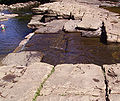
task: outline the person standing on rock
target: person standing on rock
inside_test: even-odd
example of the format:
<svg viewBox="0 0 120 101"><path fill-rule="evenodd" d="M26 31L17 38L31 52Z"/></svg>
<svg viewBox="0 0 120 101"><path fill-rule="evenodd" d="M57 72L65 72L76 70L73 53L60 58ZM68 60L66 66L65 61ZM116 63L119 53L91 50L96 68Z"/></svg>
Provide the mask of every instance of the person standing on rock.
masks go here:
<svg viewBox="0 0 120 101"><path fill-rule="evenodd" d="M100 42L104 43L102 44L107 44L107 34L106 29L103 21L102 23L101 31Z"/></svg>

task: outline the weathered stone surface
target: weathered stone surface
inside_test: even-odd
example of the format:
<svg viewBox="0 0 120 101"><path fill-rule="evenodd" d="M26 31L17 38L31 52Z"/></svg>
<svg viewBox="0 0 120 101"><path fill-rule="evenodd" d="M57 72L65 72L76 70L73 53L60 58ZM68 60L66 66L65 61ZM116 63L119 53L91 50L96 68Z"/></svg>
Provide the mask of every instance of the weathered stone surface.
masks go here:
<svg viewBox="0 0 120 101"><path fill-rule="evenodd" d="M40 52L34 51L21 51L23 52L15 53L11 53L6 56L2 61L3 64L8 65L16 65L14 66L18 65L21 65L26 66L31 64L32 63L36 62L40 62L43 56L44 55Z"/></svg>
<svg viewBox="0 0 120 101"><path fill-rule="evenodd" d="M64 31L69 32L78 32L78 30L76 28L78 23L80 23L80 21L78 20L69 20L69 21L65 23L64 27Z"/></svg>
<svg viewBox="0 0 120 101"><path fill-rule="evenodd" d="M120 98L120 64L115 64L111 65L104 65L105 70L106 74L106 76L108 83L108 92L110 100L111 101L115 101Z"/></svg>
<svg viewBox="0 0 120 101"><path fill-rule="evenodd" d="M23 76L19 79L19 81L15 83L11 89L7 89L4 93L3 91L1 95L3 95L1 96L6 95L5 98L1 97L0 100L1 101L32 101L33 97L34 97L35 93L39 87L42 82L47 76L51 71L53 66L45 63L35 63L31 65L32 66L27 67L27 69Z"/></svg>
<svg viewBox="0 0 120 101"><path fill-rule="evenodd" d="M23 3L19 3L13 4L9 6L8 5L8 9L13 10L18 10L24 8L30 8L31 6L31 8L34 7L38 6L40 3L41 2L35 1L31 2L33 1L28 1L30 2Z"/></svg>
<svg viewBox="0 0 120 101"><path fill-rule="evenodd" d="M120 94L111 94L109 97L110 101L118 101L116 100L120 99Z"/></svg>
<svg viewBox="0 0 120 101"><path fill-rule="evenodd" d="M0 11L5 10L6 10L8 6L4 4L0 4Z"/></svg>
<svg viewBox="0 0 120 101"><path fill-rule="evenodd" d="M91 101L89 100L96 101L105 101L105 91L104 76L102 72L102 70L99 66L91 64L75 64L77 65L69 64L61 64L63 65L58 65L55 67L55 71L46 82L44 85L42 90L41 91L40 95L42 95L37 98L37 101L51 101L49 100L56 101L64 101L69 100L78 101Z"/></svg>
<svg viewBox="0 0 120 101"><path fill-rule="evenodd" d="M111 15L107 15L109 16L107 20L105 22L106 30L108 37L108 41L115 42L120 42L120 19L117 19L117 16Z"/></svg>
<svg viewBox="0 0 120 101"><path fill-rule="evenodd" d="M67 96L63 94L64 95L51 95L45 96L41 96L36 100L39 101L105 101L104 98L94 97L87 95L83 95L69 96L71 95Z"/></svg>
<svg viewBox="0 0 120 101"><path fill-rule="evenodd" d="M79 0L75 1L71 1L67 0L68 1L57 2L44 4L39 6L38 8L34 8L35 12L43 12L40 14L47 14L47 12L56 14L58 18L67 19L65 18L70 19L71 17L74 18L76 20L81 20L81 21L77 26L79 29L81 33L81 29L82 31L89 30L95 31L96 29L96 32L94 32L94 35L91 35L93 33L89 32L88 34L84 34L83 36L100 36L100 29L103 21L105 24L106 30L108 38L107 40L113 42L120 42L120 20L118 16L117 15L119 14L112 13L106 10L100 8L96 5L92 5L83 3L78 3ZM69 26L71 29L71 26L76 26L71 22L70 26ZM70 30L70 31L75 29L74 28ZM47 29L49 28L45 28L45 30ZM87 1L89 0L85 0ZM90 35L88 35L89 33Z"/></svg>
<svg viewBox="0 0 120 101"><path fill-rule="evenodd" d="M92 16L89 14L85 14L82 19L82 20L77 26L78 28L88 30L86 29L91 30L95 30L99 29L102 25L102 21L97 17L92 15Z"/></svg>
<svg viewBox="0 0 120 101"><path fill-rule="evenodd" d="M16 66L12 65L14 66L4 66L0 67L0 101L3 100L4 101L5 98L8 93L8 91L7 93L8 89L11 89L15 83L19 81L20 77L22 77L24 74L27 68L23 66Z"/></svg>
<svg viewBox="0 0 120 101"><path fill-rule="evenodd" d="M45 24L39 21L42 19L43 15L36 15L34 16L33 16L31 21L29 22L27 26L30 28L35 29L35 28L39 28L41 26L45 26Z"/></svg>
<svg viewBox="0 0 120 101"><path fill-rule="evenodd" d="M56 20L52 21L48 23L47 22L45 27L41 27L34 32L40 34L47 33L49 33L47 34L52 33L57 33L62 30L64 25L67 21L68 20Z"/></svg>

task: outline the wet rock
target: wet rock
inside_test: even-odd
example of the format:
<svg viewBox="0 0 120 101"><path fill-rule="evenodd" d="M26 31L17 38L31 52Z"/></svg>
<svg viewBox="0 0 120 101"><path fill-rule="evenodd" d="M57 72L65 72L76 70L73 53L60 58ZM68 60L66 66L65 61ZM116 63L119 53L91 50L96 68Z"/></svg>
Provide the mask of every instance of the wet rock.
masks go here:
<svg viewBox="0 0 120 101"><path fill-rule="evenodd" d="M29 33L26 37L25 35L25 39L24 39L20 42L18 46L13 52L16 53L21 51L25 49L24 48L27 43L32 37L35 33Z"/></svg>
<svg viewBox="0 0 120 101"><path fill-rule="evenodd" d="M35 33L40 34L49 33L47 34L52 33L58 33L58 32L63 30L63 28L64 24L68 21L66 20L56 20L52 21L48 23L47 22L45 27L41 27L36 30Z"/></svg>
<svg viewBox="0 0 120 101"><path fill-rule="evenodd" d="M105 70L106 78L108 82L108 92L110 101L116 101L120 96L120 73L119 75L120 69L120 64L114 64L112 65L104 65Z"/></svg>
<svg viewBox="0 0 120 101"><path fill-rule="evenodd" d="M36 62L40 62L43 56L44 55L40 52L34 51L21 51L23 52L15 53L11 53L6 56L2 61L3 64L8 65L16 65L14 66L19 65L20 65L23 66L21 65L25 66L30 65L32 63Z"/></svg>
<svg viewBox="0 0 120 101"><path fill-rule="evenodd" d="M35 94L35 93L39 87L42 82L47 76L51 71L53 66L45 63L35 63L33 64L27 68L26 72L25 73L20 79L19 81L15 83L11 89L7 89L4 93L2 93L3 96L6 92L7 97L6 95L6 98L2 98L2 100L0 97L0 101L31 101L33 98Z"/></svg>
<svg viewBox="0 0 120 101"><path fill-rule="evenodd" d="M91 64L75 64L77 65L69 64L61 64L63 65L58 65L55 67L55 71L45 83L42 90L41 89L40 95L42 96L38 96L37 101L51 101L49 100L56 101L60 101L62 98L62 101L71 100L77 101L75 100L83 101L87 101L91 100L96 101L105 101L105 90L104 77L101 68L99 66Z"/></svg>

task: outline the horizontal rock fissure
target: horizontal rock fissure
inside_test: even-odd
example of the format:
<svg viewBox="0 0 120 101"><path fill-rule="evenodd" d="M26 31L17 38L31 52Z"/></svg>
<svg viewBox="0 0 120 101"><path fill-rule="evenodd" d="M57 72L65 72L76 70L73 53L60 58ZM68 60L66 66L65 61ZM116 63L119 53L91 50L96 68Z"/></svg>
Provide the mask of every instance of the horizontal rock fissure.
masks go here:
<svg viewBox="0 0 120 101"><path fill-rule="evenodd" d="M96 31L96 29L94 29L84 28L76 27L75 29L87 31Z"/></svg>

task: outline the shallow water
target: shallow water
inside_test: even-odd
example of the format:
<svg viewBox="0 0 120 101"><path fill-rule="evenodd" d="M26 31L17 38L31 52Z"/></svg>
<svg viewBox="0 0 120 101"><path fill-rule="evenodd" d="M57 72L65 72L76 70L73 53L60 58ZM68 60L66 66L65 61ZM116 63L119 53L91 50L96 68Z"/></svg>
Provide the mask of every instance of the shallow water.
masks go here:
<svg viewBox="0 0 120 101"><path fill-rule="evenodd" d="M120 14L120 7L100 7L103 8L112 12Z"/></svg>
<svg viewBox="0 0 120 101"><path fill-rule="evenodd" d="M33 37L28 43L25 50L35 50L43 52L45 55L42 61L53 65L61 64L65 63L74 64L78 63L93 64L93 63L99 65L107 64L118 63L120 62L120 44L113 44L111 43L107 45L105 45L99 42L99 38L92 38L80 37L82 36L78 33L68 33L64 34L38 34L34 36Z"/></svg>
<svg viewBox="0 0 120 101"><path fill-rule="evenodd" d="M27 23L29 22L29 19L25 19L24 17L18 17L16 18L12 18L7 21L4 21L0 22L0 24L4 24L6 28L5 31L2 31L0 28L0 60L6 55L14 50L18 45L23 38L24 40L24 37L29 33L33 31L27 27Z"/></svg>

